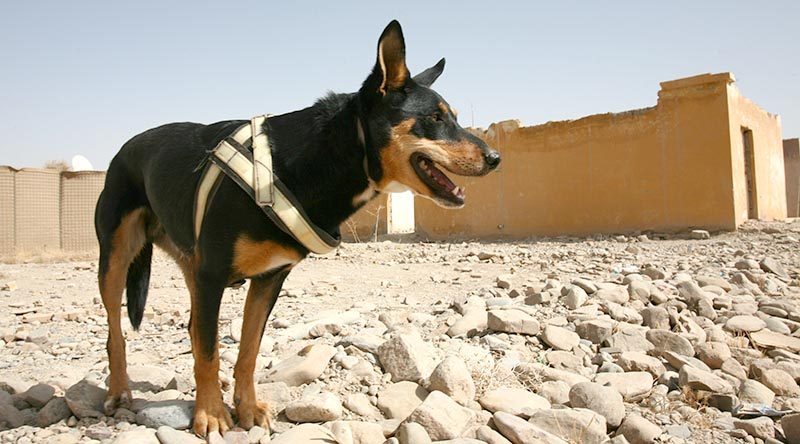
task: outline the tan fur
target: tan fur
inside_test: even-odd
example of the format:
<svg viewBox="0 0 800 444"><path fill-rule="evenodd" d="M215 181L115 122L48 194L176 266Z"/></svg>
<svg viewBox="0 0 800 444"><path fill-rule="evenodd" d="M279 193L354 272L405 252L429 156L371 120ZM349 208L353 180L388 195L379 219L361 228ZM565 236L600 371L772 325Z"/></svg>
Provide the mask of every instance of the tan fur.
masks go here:
<svg viewBox="0 0 800 444"><path fill-rule="evenodd" d="M241 236L236 242L234 248L234 257L233 262L234 272L237 278L245 278L260 275L272 269L282 266L295 264L301 260L302 256L296 250L277 243L272 241L254 241L245 236Z"/></svg>
<svg viewBox="0 0 800 444"><path fill-rule="evenodd" d="M124 216L112 239L112 244L106 272L99 277L99 288L108 319L108 335L107 350L109 358L109 388L104 407L108 414L121 404L125 405L132 400L127 378L125 343L121 328L121 301L126 282L128 268L146 242L144 217L145 213L144 209L139 208Z"/></svg>

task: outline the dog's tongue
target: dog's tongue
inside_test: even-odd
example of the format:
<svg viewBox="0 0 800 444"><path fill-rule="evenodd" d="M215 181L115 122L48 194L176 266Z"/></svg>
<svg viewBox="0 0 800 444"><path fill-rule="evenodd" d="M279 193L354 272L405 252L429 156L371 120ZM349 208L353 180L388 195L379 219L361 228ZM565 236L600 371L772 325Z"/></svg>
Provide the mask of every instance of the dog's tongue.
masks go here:
<svg viewBox="0 0 800 444"><path fill-rule="evenodd" d="M429 167L431 177L448 192L453 190L456 186L448 177L431 163Z"/></svg>

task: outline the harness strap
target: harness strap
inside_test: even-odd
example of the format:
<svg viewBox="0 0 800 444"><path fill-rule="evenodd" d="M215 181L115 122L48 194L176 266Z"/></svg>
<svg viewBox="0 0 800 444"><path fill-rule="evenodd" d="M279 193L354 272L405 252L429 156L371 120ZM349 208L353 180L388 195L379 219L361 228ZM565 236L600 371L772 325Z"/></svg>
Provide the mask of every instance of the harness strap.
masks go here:
<svg viewBox="0 0 800 444"><path fill-rule="evenodd" d="M199 238L205 213L210 203L209 194L221 178L221 173L227 175L255 200L261 210L280 228L312 252L319 254L328 253L339 245L339 241L312 223L290 191L272 173L272 160L267 135L263 129L266 116L259 116L237 129L231 137L220 142L209 156L210 161L204 172L197 190L195 202L195 238ZM247 142L253 143L253 152L246 148Z"/></svg>

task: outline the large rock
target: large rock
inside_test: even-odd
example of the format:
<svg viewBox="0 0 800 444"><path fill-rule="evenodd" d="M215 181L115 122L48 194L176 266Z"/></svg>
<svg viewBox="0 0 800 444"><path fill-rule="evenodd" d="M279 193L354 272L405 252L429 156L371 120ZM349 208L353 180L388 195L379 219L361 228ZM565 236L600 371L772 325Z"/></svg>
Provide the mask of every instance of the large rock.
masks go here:
<svg viewBox="0 0 800 444"><path fill-rule="evenodd" d="M334 393L324 392L319 394L309 395L290 403L286 406L285 413L288 419L300 423L333 421L339 419L342 415L342 405L340 400Z"/></svg>
<svg viewBox="0 0 800 444"><path fill-rule="evenodd" d="M348 394L345 399L343 405L349 410L363 417L371 419L380 419L381 415L377 408L371 404L368 395L361 393Z"/></svg>
<svg viewBox="0 0 800 444"><path fill-rule="evenodd" d="M509 309L503 310L491 310L488 314L488 325L489 329L500 332L524 334L529 335L537 335L541 329L539 323L535 318L520 310Z"/></svg>
<svg viewBox="0 0 800 444"><path fill-rule="evenodd" d="M26 423L25 416L14 405L9 402L0 402L0 429L10 428L13 429L21 426Z"/></svg>
<svg viewBox="0 0 800 444"><path fill-rule="evenodd" d="M627 372L625 373L598 373L595 377L595 383L605 386L610 386L619 392L625 400L631 400L650 391L653 385L654 378L649 372Z"/></svg>
<svg viewBox="0 0 800 444"><path fill-rule="evenodd" d="M405 419L425 400L429 393L423 387L413 382L403 381L386 386L377 396L377 406L386 417L392 419Z"/></svg>
<svg viewBox="0 0 800 444"><path fill-rule="evenodd" d="M161 367L149 365L132 365L127 368L129 380L129 387L133 390L144 392L152 392L156 393L165 390L172 389L176 389L178 384L174 372Z"/></svg>
<svg viewBox="0 0 800 444"><path fill-rule="evenodd" d="M34 408L41 408L53 398L55 392L55 388L48 384L39 383L32 386L23 393L21 395L22 399Z"/></svg>
<svg viewBox="0 0 800 444"><path fill-rule="evenodd" d="M577 285L573 285L568 288L566 295L564 297L564 303L570 310L574 310L581 306L585 304L588 299L588 295L584 289Z"/></svg>
<svg viewBox="0 0 800 444"><path fill-rule="evenodd" d="M357 421L338 421L345 425L350 429L353 439L353 444L379 444L384 443L385 439L381 425L373 422Z"/></svg>
<svg viewBox="0 0 800 444"><path fill-rule="evenodd" d="M548 324L545 327L541 335L541 339L547 344L556 349L570 351L580 342L580 338L578 334L564 328Z"/></svg>
<svg viewBox="0 0 800 444"><path fill-rule="evenodd" d="M413 332L407 333L396 333L378 348L378 357L385 372L391 374L393 382L404 381L410 381L417 382L429 377L436 365L435 352L432 346L423 340L418 333Z"/></svg>
<svg viewBox="0 0 800 444"><path fill-rule="evenodd" d="M630 444L652 444L656 442L655 440L660 436L662 432L661 428L640 416L631 414L626 417L618 430L618 434L624 436Z"/></svg>
<svg viewBox="0 0 800 444"><path fill-rule="evenodd" d="M679 372L679 385L688 387L694 390L700 390L717 393L730 394L734 394L733 387L724 379L712 373L704 371L688 365L684 365Z"/></svg>
<svg viewBox="0 0 800 444"><path fill-rule="evenodd" d="M690 342L685 338L673 332L666 330L649 330L645 335L647 340L655 346L654 352L660 355L668 351L687 356L694 356L695 352Z"/></svg>
<svg viewBox="0 0 800 444"><path fill-rule="evenodd" d="M156 435L156 430L137 428L138 429L128 430L121 433L110 443L112 444L160 444L160 442Z"/></svg>
<svg viewBox="0 0 800 444"><path fill-rule="evenodd" d="M484 331L488 328L488 314L485 307L476 307L474 308L468 308L460 318L448 329L447 334L451 337L465 336L470 337L478 334Z"/></svg>
<svg viewBox="0 0 800 444"><path fill-rule="evenodd" d="M605 344L610 347L619 349L621 351L633 351L648 352L656 347L651 342L646 339L646 335L641 329L625 328L613 334L605 340Z"/></svg>
<svg viewBox="0 0 800 444"><path fill-rule="evenodd" d="M430 377L428 388L431 392L437 390L446 394L452 398L457 402L464 405L474 400L476 392L475 385L469 370L462 359L452 355L445 358L434 370Z"/></svg>
<svg viewBox="0 0 800 444"><path fill-rule="evenodd" d="M603 443L608 439L606 435L606 419L589 409L576 408L570 409L560 409L541 410L534 413L529 422L538 427L569 442L578 442L586 444L596 444Z"/></svg>
<svg viewBox="0 0 800 444"><path fill-rule="evenodd" d="M283 382L290 386L298 386L312 381L318 378L326 368L331 359L336 353L336 349L330 345L322 344L315 344L304 348L297 354L280 362L271 369L266 375L266 382Z"/></svg>
<svg viewBox="0 0 800 444"><path fill-rule="evenodd" d="M504 387L491 390L485 393L479 400L481 406L493 413L502 411L526 418L528 418L534 411L542 409L548 409L552 406L549 401L543 397L521 388L512 388Z"/></svg>
<svg viewBox="0 0 800 444"><path fill-rule="evenodd" d="M189 433L183 431L179 431L167 426L162 426L157 429L156 434L159 441L163 444L202 444L206 442Z"/></svg>
<svg viewBox="0 0 800 444"><path fill-rule="evenodd" d="M493 421L499 432L514 444L567 444L567 442L535 425L512 414L500 411L493 414Z"/></svg>
<svg viewBox="0 0 800 444"><path fill-rule="evenodd" d="M476 438L480 440L484 443L491 444L513 444L508 439L498 432L485 425L484 425L477 428L475 432ZM523 421L525 424L529 424L527 422Z"/></svg>
<svg viewBox="0 0 800 444"><path fill-rule="evenodd" d="M599 414L605 418L608 427L615 428L619 426L625 416L625 408L621 394L614 388L602 386L598 384L590 382L575 384L569 392L569 397L570 405L574 408L585 408L593 411Z"/></svg>
<svg viewBox="0 0 800 444"><path fill-rule="evenodd" d="M71 411L77 418L92 417L99 418L103 416L104 403L107 391L99 387L86 380L82 380L67 389L65 396L66 401Z"/></svg>
<svg viewBox="0 0 800 444"><path fill-rule="evenodd" d="M270 444L332 444L337 443L335 436L325 427L315 424L301 424L282 433L272 440Z"/></svg>
<svg viewBox="0 0 800 444"><path fill-rule="evenodd" d="M53 398L37 413L36 420L37 427L46 427L56 423L62 420L68 419L72 414L68 405L65 399L61 397Z"/></svg>
<svg viewBox="0 0 800 444"><path fill-rule="evenodd" d="M615 303L620 304L624 304L629 301L629 294L627 288L622 286L617 285L613 285L606 288L601 288L592 296L606 301Z"/></svg>
<svg viewBox="0 0 800 444"><path fill-rule="evenodd" d="M759 418L747 419L734 419L733 424L735 428L743 430L753 437L762 439L763 440L769 438L774 438L775 435L774 424L771 418L767 417L757 417Z"/></svg>
<svg viewBox="0 0 800 444"><path fill-rule="evenodd" d="M157 401L148 403L136 414L136 422L147 427L156 429L162 426L168 426L174 429L179 430L189 429L193 416L194 406L194 401L178 400L169 400L167 401Z"/></svg>
<svg viewBox="0 0 800 444"><path fill-rule="evenodd" d="M650 327L652 329L659 329L670 330L670 325L669 314L665 308L657 306L645 307L640 313L643 320L643 325Z"/></svg>
<svg viewBox="0 0 800 444"><path fill-rule="evenodd" d="M408 422L415 422L423 426L432 440L440 440L457 438L466 430L475 415L471 410L461 406L448 396L441 392L435 391L430 393L423 403L418 406L411 414L408 418Z"/></svg>
<svg viewBox="0 0 800 444"><path fill-rule="evenodd" d="M789 275L784 267L776 260L770 257L765 257L759 264L760 268L766 272L774 274L783 278L788 278Z"/></svg>

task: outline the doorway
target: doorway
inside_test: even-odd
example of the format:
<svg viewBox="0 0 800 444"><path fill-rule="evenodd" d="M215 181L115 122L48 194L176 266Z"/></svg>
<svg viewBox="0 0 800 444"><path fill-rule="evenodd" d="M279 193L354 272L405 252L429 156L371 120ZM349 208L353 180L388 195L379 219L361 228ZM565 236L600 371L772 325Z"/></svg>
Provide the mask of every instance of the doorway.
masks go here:
<svg viewBox="0 0 800 444"><path fill-rule="evenodd" d="M758 219L757 194L755 175L755 166L753 136L752 130L742 127L742 135L744 162L744 168L747 196L747 211L749 219Z"/></svg>
<svg viewBox="0 0 800 444"><path fill-rule="evenodd" d="M409 191L400 193L390 193L388 205L389 209L388 225L387 230L389 234L398 234L413 233L415 230L414 205L414 196L412 192Z"/></svg>

